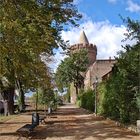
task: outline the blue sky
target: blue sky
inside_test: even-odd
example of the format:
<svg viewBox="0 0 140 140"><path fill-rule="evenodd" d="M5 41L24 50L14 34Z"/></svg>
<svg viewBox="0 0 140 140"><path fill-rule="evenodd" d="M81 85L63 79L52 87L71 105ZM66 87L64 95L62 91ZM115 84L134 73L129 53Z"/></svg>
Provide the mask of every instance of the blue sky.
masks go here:
<svg viewBox="0 0 140 140"><path fill-rule="evenodd" d="M80 13L82 13L83 17L79 22L80 26L77 28L70 26L69 25L69 30L66 30L62 31L62 37L65 41L69 41L71 46L72 45L78 43L78 38L79 40L80 33L83 29L84 27L84 30L90 43L95 44L97 47L98 52L97 53L97 58L100 59L107 59L110 57L114 58L114 56L116 56L118 51L122 50L121 44L122 45L135 43L130 41L124 42L121 41L125 38L124 33L126 33L126 26L123 22L119 16L119 14L124 18L129 17L135 20L139 20L140 14L140 0L73 0L76 5ZM63 51L60 49L56 51L55 50L56 54L54 58L54 62L51 66L54 70L55 71L60 62L65 58L65 57L66 56L59 53Z"/></svg>
<svg viewBox="0 0 140 140"><path fill-rule="evenodd" d="M127 17L129 16L130 18L137 19L140 17L140 0L76 0L75 2L78 8L78 10L84 14L95 22L104 21L104 20L108 20L113 24L122 24L122 21L119 16L120 13L123 17Z"/></svg>

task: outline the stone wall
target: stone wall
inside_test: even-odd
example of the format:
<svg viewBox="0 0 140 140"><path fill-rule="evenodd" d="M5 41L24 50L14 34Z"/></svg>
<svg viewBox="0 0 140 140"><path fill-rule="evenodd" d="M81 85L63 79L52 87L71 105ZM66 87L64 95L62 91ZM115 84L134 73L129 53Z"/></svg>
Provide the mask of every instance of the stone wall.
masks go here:
<svg viewBox="0 0 140 140"><path fill-rule="evenodd" d="M102 77L106 74L111 71L113 66L115 62L115 60L111 60L109 59L107 60L98 60L93 63L88 69L86 72L86 74L84 82L85 89L88 89L89 87L92 88L93 82L94 84L97 77L99 83L100 82L102 81Z"/></svg>

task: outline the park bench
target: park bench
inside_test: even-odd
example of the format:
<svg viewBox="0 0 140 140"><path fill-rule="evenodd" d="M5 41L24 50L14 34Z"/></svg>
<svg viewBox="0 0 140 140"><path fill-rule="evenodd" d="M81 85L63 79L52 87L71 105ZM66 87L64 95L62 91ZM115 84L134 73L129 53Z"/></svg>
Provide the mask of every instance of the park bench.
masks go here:
<svg viewBox="0 0 140 140"><path fill-rule="evenodd" d="M21 138L23 136L28 137L29 135L33 130L36 126L37 125L31 124L25 124L25 125L18 129L17 132L20 136Z"/></svg>
<svg viewBox="0 0 140 140"><path fill-rule="evenodd" d="M20 136L19 140L22 136L25 136L27 138L29 135L34 129L38 124L39 126L39 115L35 113L33 113L32 116L32 124L26 124L20 128L16 131Z"/></svg>

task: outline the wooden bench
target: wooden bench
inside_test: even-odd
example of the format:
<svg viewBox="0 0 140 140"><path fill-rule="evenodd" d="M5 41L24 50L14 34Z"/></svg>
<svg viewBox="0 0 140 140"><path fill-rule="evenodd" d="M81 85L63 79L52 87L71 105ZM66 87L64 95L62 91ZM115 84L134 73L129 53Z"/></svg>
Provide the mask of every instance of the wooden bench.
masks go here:
<svg viewBox="0 0 140 140"><path fill-rule="evenodd" d="M38 124L39 126L39 121L41 123L45 123L45 119L46 117L45 116L41 116L37 115L37 118L33 117L35 115L32 115L32 124L26 124L17 130L16 132L20 135L19 140L20 140L21 137L24 136L27 138L29 135L34 129ZM38 118L38 122L37 120Z"/></svg>
<svg viewBox="0 0 140 140"><path fill-rule="evenodd" d="M33 124L26 124L20 128L16 131L20 136L19 140L22 136L25 136L27 139L28 135L33 131L33 129L37 126Z"/></svg>
<svg viewBox="0 0 140 140"><path fill-rule="evenodd" d="M22 136L26 136L27 139L28 136L33 130L38 124L39 126L39 117L38 113L33 113L32 116L32 124L26 124L20 128L16 131L20 136L19 140Z"/></svg>

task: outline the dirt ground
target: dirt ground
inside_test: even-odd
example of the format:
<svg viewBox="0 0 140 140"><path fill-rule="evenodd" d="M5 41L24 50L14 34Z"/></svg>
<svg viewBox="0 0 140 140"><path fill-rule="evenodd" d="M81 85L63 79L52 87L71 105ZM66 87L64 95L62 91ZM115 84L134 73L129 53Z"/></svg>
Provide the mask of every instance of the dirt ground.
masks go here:
<svg viewBox="0 0 140 140"><path fill-rule="evenodd" d="M51 115L46 117L45 122L44 124L41 124L35 128L33 132L30 134L28 138L24 137L19 137L19 136L16 132L17 129L28 123L31 123L31 116L32 112L28 112L17 116L3 123L0 123L0 140L18 140L16 139L23 140L27 139L42 140L93 140L140 140L140 136L124 128L123 128L116 126L114 122L109 120L106 120L100 117L95 117L94 115L83 109L77 108L73 105L69 104L66 105L61 107L55 112Z"/></svg>

